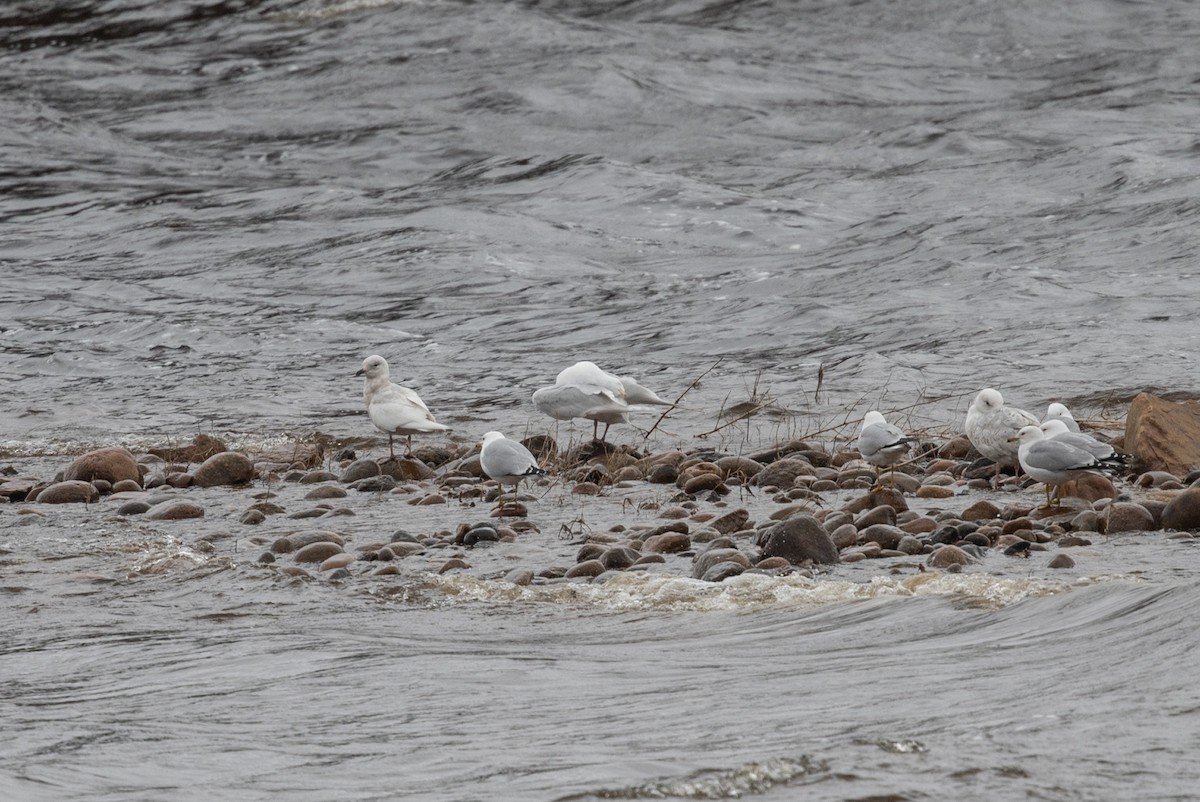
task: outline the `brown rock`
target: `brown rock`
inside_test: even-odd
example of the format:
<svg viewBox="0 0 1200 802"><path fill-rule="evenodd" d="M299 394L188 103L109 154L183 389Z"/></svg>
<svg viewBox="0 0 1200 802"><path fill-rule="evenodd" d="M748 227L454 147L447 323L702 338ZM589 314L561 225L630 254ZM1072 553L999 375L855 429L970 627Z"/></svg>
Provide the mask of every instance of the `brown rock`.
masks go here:
<svg viewBox="0 0 1200 802"><path fill-rule="evenodd" d="M715 519L710 522L711 527L721 534L731 534L745 528L749 521L749 512L745 509L739 508Z"/></svg>
<svg viewBox="0 0 1200 802"><path fill-rule="evenodd" d="M419 481L432 478L436 473L423 462L412 457L403 456L393 460L389 458L379 463L380 473L399 481Z"/></svg>
<svg viewBox="0 0 1200 802"><path fill-rule="evenodd" d="M1055 556L1048 564L1048 568L1061 569L1065 569L1075 567L1075 561L1068 555L1061 553Z"/></svg>
<svg viewBox="0 0 1200 802"><path fill-rule="evenodd" d="M204 509L199 505L190 501L178 499L165 501L158 504L145 513L145 518L149 520L181 520L199 518L204 516Z"/></svg>
<svg viewBox="0 0 1200 802"><path fill-rule="evenodd" d="M339 478L340 481L347 484L382 474L380 464L375 460L367 458L360 458L346 466ZM322 473L312 481L328 481L325 475L326 471Z"/></svg>
<svg viewBox="0 0 1200 802"><path fill-rule="evenodd" d="M460 557L453 557L445 561L436 573L443 574L453 570L465 570L470 568L470 564Z"/></svg>
<svg viewBox="0 0 1200 802"><path fill-rule="evenodd" d="M133 454L125 448L112 447L91 451L77 458L65 470L63 476L64 480L78 480L90 482L99 478L114 484L126 480L134 482L141 487L141 474Z"/></svg>
<svg viewBox="0 0 1200 802"><path fill-rule="evenodd" d="M344 568L356 561L356 557L352 554L344 553L333 555L322 561L318 569L320 571L334 570L340 568Z"/></svg>
<svg viewBox="0 0 1200 802"><path fill-rule="evenodd" d="M647 479L650 483L661 484L668 484L676 482L679 476L679 471L675 466L667 463L661 463L653 466L647 475Z"/></svg>
<svg viewBox="0 0 1200 802"><path fill-rule="evenodd" d="M644 542L642 550L647 553L656 553L660 554L677 553L688 550L691 546L690 535L671 532L649 536Z"/></svg>
<svg viewBox="0 0 1200 802"><path fill-rule="evenodd" d="M1150 531L1154 529L1154 522L1152 514L1139 504L1128 502L1115 502L1103 510L1100 516L1100 526L1103 533L1110 535L1124 532L1143 531Z"/></svg>
<svg viewBox="0 0 1200 802"><path fill-rule="evenodd" d="M726 478L735 476L745 480L749 479L757 475L763 468L762 464L746 457L734 456L726 456L717 460L716 464L722 471Z"/></svg>
<svg viewBox="0 0 1200 802"><path fill-rule="evenodd" d="M567 578L584 577L594 577L603 573L606 569L603 563L598 559L593 559L579 563L568 570L565 575Z"/></svg>
<svg viewBox="0 0 1200 802"><path fill-rule="evenodd" d="M831 534L831 538L836 548L840 551L857 543L858 532L856 527L853 524L847 523L836 527Z"/></svg>
<svg viewBox="0 0 1200 802"><path fill-rule="evenodd" d="M98 500L99 494L95 487L88 481L76 480L69 480L49 485L40 491L36 498L38 502L51 504L72 503L90 503Z"/></svg>
<svg viewBox="0 0 1200 802"><path fill-rule="evenodd" d="M897 512L903 512L908 510L908 506L902 494L893 488L885 487L879 487L864 495L847 503L842 509L853 514L859 513L883 505L890 507Z"/></svg>
<svg viewBox="0 0 1200 802"><path fill-rule="evenodd" d="M1142 392L1134 399L1127 414L1125 434L1123 440L1125 449L1140 459L1148 470L1161 470L1181 476L1200 465L1200 401L1173 402Z"/></svg>
<svg viewBox="0 0 1200 802"><path fill-rule="evenodd" d="M1118 490L1107 476L1096 474L1089 474L1067 485L1073 489L1072 495L1089 502L1094 502L1104 498L1117 498Z"/></svg>
<svg viewBox="0 0 1200 802"><path fill-rule="evenodd" d="M245 484L254 479L254 464L246 455L235 452L225 451L210 457L192 473L193 484L200 487L208 487Z"/></svg>
<svg viewBox="0 0 1200 802"><path fill-rule="evenodd" d="M312 468L321 464L324 458L324 447L319 443L285 443L269 447L255 454L256 461L282 463L289 465L299 464L305 468Z"/></svg>
<svg viewBox="0 0 1200 802"><path fill-rule="evenodd" d="M860 514L854 521L855 526L860 530L878 524L885 524L894 525L896 521L896 512L892 507L885 505L879 505L868 510Z"/></svg>
<svg viewBox="0 0 1200 802"><path fill-rule="evenodd" d="M702 473L687 480L683 487L684 492L690 494L711 491L728 491L719 474L713 473Z"/></svg>
<svg viewBox="0 0 1200 802"><path fill-rule="evenodd" d="M279 538L272 543L271 550L276 553L287 553L301 549L310 544L323 542L337 544L339 552L344 544L343 538L335 533L322 531L299 533Z"/></svg>
<svg viewBox="0 0 1200 802"><path fill-rule="evenodd" d="M914 534L923 534L935 531L938 527L938 522L932 518L927 516L922 516L907 522L900 525L900 529L907 533Z"/></svg>
<svg viewBox="0 0 1200 802"><path fill-rule="evenodd" d="M601 562L607 570L623 570L631 566L638 560L641 555L633 549L626 546L615 546L606 550L599 558Z"/></svg>
<svg viewBox="0 0 1200 802"><path fill-rule="evenodd" d="M305 545L297 551L294 558L296 562L306 562L321 563L333 556L344 552L340 544L326 541L320 541Z"/></svg>
<svg viewBox="0 0 1200 802"><path fill-rule="evenodd" d="M800 564L810 560L814 563L823 564L836 564L839 560L838 551L825 527L811 515L802 513L794 516L768 529L760 535L760 544L762 548L762 557L780 556L795 564Z"/></svg>
<svg viewBox="0 0 1200 802"><path fill-rule="evenodd" d="M735 548L711 548L698 556L694 559L693 568L693 577L699 579L703 578L711 568L722 563L731 562L741 565L743 569L750 568L751 564L747 556Z"/></svg>
<svg viewBox="0 0 1200 802"><path fill-rule="evenodd" d="M988 520L1000 517L1000 508L988 501L984 500L980 500L971 505L964 510L960 517L965 521L969 521Z"/></svg>
<svg viewBox="0 0 1200 802"><path fill-rule="evenodd" d="M896 549L906 533L894 526L886 524L874 524L863 529L859 534L859 542L874 542L886 549Z"/></svg>
<svg viewBox="0 0 1200 802"><path fill-rule="evenodd" d="M348 494L344 489L335 485L330 485L326 484L317 486L308 492L304 497L307 500L318 500L336 498L345 498Z"/></svg>
<svg viewBox="0 0 1200 802"><path fill-rule="evenodd" d="M943 545L930 555L927 562L931 567L940 568L947 568L954 565L965 565L977 562L965 550L953 545Z"/></svg>
<svg viewBox="0 0 1200 802"><path fill-rule="evenodd" d="M171 448L152 448L148 450L150 454L160 457L168 462L198 463L216 454L226 451L226 447L222 441L205 434L198 434L194 439L191 445Z"/></svg>
<svg viewBox="0 0 1200 802"><path fill-rule="evenodd" d="M973 446L968 438L964 435L954 438L943 445L937 452L937 457L959 460L966 459L974 453Z"/></svg>
<svg viewBox="0 0 1200 802"><path fill-rule="evenodd" d="M256 525L261 523L266 520L266 516L261 511L250 509L245 511L239 519L241 523L248 525Z"/></svg>
<svg viewBox="0 0 1200 802"><path fill-rule="evenodd" d="M787 488L792 486L796 477L802 475L815 475L814 467L807 460L791 458L785 458L771 463L754 476L754 484L761 486L773 485L782 488Z"/></svg>
<svg viewBox="0 0 1200 802"><path fill-rule="evenodd" d="M1200 530L1200 488L1189 488L1178 495L1168 503L1162 513L1161 520L1163 528L1179 531L1195 531Z"/></svg>

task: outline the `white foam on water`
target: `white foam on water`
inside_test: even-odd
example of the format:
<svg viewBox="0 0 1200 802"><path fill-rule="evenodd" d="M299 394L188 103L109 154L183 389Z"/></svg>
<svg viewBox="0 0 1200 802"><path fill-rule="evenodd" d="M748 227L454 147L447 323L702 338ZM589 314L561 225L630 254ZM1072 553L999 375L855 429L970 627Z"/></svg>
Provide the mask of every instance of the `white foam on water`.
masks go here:
<svg viewBox="0 0 1200 802"><path fill-rule="evenodd" d="M656 610L665 611L734 611L770 607L816 607L848 601L893 597L943 597L969 607L996 609L1030 598L1068 591L1073 588L1120 577L1096 577L1064 581L1022 577L1003 577L980 573L945 573L929 572L906 577L879 576L865 582L812 578L796 575L778 577L759 574L743 574L718 583L665 575L621 574L599 584L569 583L526 587L464 575L431 577L425 587L458 601L547 603L584 606L615 612Z"/></svg>
<svg viewBox="0 0 1200 802"><path fill-rule="evenodd" d="M702 800L737 799L766 792L777 786L786 784L806 775L829 770L824 764L814 762L804 755L798 758L780 757L746 763L730 769L703 770L681 778L669 778L623 788L607 789L560 798L558 802L576 799L590 798L636 800L641 799L691 799Z"/></svg>

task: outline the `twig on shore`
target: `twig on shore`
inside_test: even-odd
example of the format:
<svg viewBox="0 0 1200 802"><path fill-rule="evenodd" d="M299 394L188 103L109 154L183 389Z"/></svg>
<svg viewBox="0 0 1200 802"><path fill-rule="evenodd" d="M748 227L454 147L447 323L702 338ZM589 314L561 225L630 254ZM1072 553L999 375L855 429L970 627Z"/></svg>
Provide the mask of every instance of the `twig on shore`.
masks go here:
<svg viewBox="0 0 1200 802"><path fill-rule="evenodd" d="M643 446L665 418L676 408L678 404L690 391L696 387L701 380L722 363L724 357L721 357L691 382L685 390L680 393L674 401L659 417L651 428L647 431L643 437Z"/></svg>

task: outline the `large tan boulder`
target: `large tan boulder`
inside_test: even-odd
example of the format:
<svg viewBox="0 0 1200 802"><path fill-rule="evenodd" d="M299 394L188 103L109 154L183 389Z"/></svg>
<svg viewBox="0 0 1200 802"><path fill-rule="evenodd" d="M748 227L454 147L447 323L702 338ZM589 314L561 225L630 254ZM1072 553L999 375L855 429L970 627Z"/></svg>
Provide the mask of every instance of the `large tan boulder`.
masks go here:
<svg viewBox="0 0 1200 802"><path fill-rule="evenodd" d="M1182 477L1200 465L1200 401L1173 402L1142 392L1134 399L1127 416L1123 448L1145 462L1145 470L1163 470Z"/></svg>
<svg viewBox="0 0 1200 802"><path fill-rule="evenodd" d="M90 451L75 459L64 471L63 478L67 481L75 480L89 482L99 478L113 484L127 479L141 485L141 474L133 454L126 449L118 447L110 447Z"/></svg>

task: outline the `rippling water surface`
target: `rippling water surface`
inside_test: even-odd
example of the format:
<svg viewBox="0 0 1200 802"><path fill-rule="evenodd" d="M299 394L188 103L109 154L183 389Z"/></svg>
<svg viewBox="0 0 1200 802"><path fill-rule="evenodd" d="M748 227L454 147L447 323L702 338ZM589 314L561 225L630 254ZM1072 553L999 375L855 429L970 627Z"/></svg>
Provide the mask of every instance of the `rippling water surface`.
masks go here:
<svg viewBox="0 0 1200 802"><path fill-rule="evenodd" d="M96 443L184 441L200 430L239 439L369 435L353 373L364 356L379 351L465 441L491 428L542 429L527 398L566 364L587 357L674 396L712 367L658 436L660 445L688 444L717 424L717 411L758 391L794 415L760 425L760 439L816 430L873 406L907 410L909 424L956 428L974 391L991 384L1031 410L1057 399L1104 418L1144 387L1187 392L1197 371L1197 5L1190 2L626 2L244 2L13 2L0 9L0 444L8 455L62 455ZM30 577L4 562L0 795L7 799L709 799L1192 798L1200 700L1186 673L1196 658L1194 553L1149 537L1124 550L1135 575L1023 591L1011 571L988 586L875 594L833 576L828 591L679 604L694 587L613 587L599 598L511 598L495 588L408 582L366 590L269 582L260 574L125 532L79 558L74 531L62 531L65 553L13 512L0 510L0 547L35 551L63 569Z"/></svg>

